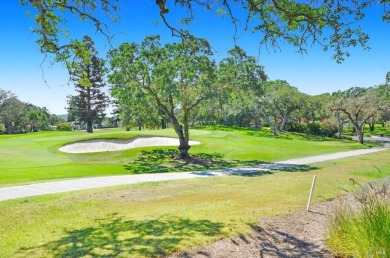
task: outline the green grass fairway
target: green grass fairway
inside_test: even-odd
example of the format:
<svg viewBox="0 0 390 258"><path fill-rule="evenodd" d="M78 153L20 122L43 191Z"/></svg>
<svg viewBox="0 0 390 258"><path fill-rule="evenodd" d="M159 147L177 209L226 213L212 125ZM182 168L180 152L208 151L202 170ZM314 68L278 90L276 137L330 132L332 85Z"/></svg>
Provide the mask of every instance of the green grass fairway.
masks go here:
<svg viewBox="0 0 390 258"><path fill-rule="evenodd" d="M300 135L286 134L276 137L272 137L267 129L260 130L219 128L206 128L190 130L192 140L199 140L202 144L191 147L190 153L204 162L187 164L171 157L176 155L177 151L176 147L155 147L141 148L123 151L82 154L70 154L59 152L58 148L63 145L72 142L95 138L105 138L126 139L138 136L164 136L177 137L173 130L134 131L126 132L122 129L96 130L92 135L84 132L44 132L20 135L0 135L0 186L5 186L60 179L94 176L175 171L210 169L233 166L240 166L249 164L281 160L312 155L349 150L359 148L367 148L367 146L347 141L337 141L319 138L306 138Z"/></svg>
<svg viewBox="0 0 390 258"><path fill-rule="evenodd" d="M356 188L360 184L389 175L390 167L388 160L390 150L367 155L311 165L307 172L271 172L249 176L233 176L149 183L52 195L30 198L24 198L0 203L0 248L2 257L130 257L157 256L177 250L182 250L194 245L199 245L235 234L245 234L263 217L285 214L305 209L313 175L318 175L313 202L323 201ZM207 139L207 135L203 130L204 136L199 135L199 139Z"/></svg>

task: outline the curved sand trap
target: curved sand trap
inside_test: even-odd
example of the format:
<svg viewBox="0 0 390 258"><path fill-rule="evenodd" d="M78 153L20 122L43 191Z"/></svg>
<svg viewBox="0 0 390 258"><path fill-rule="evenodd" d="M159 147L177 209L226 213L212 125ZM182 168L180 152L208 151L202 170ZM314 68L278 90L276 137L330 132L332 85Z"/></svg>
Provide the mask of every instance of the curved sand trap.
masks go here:
<svg viewBox="0 0 390 258"><path fill-rule="evenodd" d="M115 151L124 150L133 148L153 146L179 146L179 140L174 138L162 137L141 137L139 138L134 138L126 141L120 140L111 140L103 139L84 141L65 145L59 148L59 151L70 153L89 153L94 152ZM201 144L196 141L190 141L189 144L194 145Z"/></svg>

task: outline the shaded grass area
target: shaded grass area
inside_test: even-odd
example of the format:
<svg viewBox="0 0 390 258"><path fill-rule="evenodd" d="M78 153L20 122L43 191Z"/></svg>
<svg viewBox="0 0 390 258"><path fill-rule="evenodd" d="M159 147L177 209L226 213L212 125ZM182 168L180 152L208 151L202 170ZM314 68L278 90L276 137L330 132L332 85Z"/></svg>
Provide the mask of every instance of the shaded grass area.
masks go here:
<svg viewBox="0 0 390 258"><path fill-rule="evenodd" d="M158 150L145 151L141 151L141 153L135 161L124 165L127 170L134 174L151 173L182 172L180 171L194 171L215 170L225 168L231 168L247 166L255 166L267 165L263 167L273 170L276 170L294 172L300 171L302 172L316 169L315 167L307 165L278 165L258 160L231 160L231 161L224 159L224 155L220 153L198 153L192 154L190 158L185 160L178 158L180 152L176 149L156 149ZM264 171L260 172L248 173L244 176L254 176L262 174L268 174L273 173L270 171Z"/></svg>
<svg viewBox="0 0 390 258"><path fill-rule="evenodd" d="M369 173L377 173L375 166L383 172L382 176L389 175L390 165L386 159L390 151L351 158L315 164L316 169L302 172L275 172L271 174L244 176L210 177L203 179L197 179L147 183L102 189L98 189L14 200L0 203L0 240L3 257L27 256L32 257L99 257L110 256L127 257L160 256L178 250L184 250L194 245L200 245L232 235L247 234L259 222L259 218L286 214L305 209L313 175L317 174L317 181L313 199L313 203L334 198L348 191L352 191L372 179Z"/></svg>
<svg viewBox="0 0 390 258"><path fill-rule="evenodd" d="M179 218L175 219L165 220L150 219L146 220L129 220L123 217L119 217L115 214L107 218L96 219L97 225L80 229L70 230L64 231L65 235L60 239L40 245L27 248L21 248L19 252L22 255L34 255L38 253L42 253L46 256L63 257L83 257L87 256L98 257L114 257L125 254L132 257L147 256L151 254L162 254L169 250L173 250L183 242L188 242L191 238L198 237L198 235L211 237L220 235L223 224L219 223L215 223L208 220L192 220Z"/></svg>
<svg viewBox="0 0 390 258"><path fill-rule="evenodd" d="M177 172L186 171L194 171L215 169L262 164L266 162L259 160L225 160L223 154L219 153L198 153L192 154L190 158L186 160L179 159L179 151L176 149L156 149L149 151L141 151L141 153L135 161L124 165L127 170L134 174L149 173Z"/></svg>

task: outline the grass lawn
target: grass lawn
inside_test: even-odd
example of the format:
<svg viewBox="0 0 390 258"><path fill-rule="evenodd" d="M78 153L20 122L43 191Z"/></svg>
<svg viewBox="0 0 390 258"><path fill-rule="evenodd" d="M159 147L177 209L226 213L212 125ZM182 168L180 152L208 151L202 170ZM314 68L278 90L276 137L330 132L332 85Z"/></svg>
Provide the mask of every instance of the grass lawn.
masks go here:
<svg viewBox="0 0 390 258"><path fill-rule="evenodd" d="M200 141L201 145L194 145L189 152L203 162L185 163L173 158L178 152L175 147L157 147L141 148L122 151L81 154L71 154L58 152L58 148L63 145L72 142L95 138L105 138L126 139L138 136L166 136L177 137L172 129L147 131L134 131L126 132L122 129L96 130L92 135L84 132L44 132L20 135L0 135L0 186L6 186L61 179L94 176L126 174L158 172L181 171L209 169L224 167L240 166L250 164L281 160L305 156L362 148L367 148L367 146L347 141L337 141L320 138L307 138L302 135L285 133L277 137L270 136L270 132L266 128L258 131L249 129L234 129L219 127L195 129L190 130L192 140Z"/></svg>
<svg viewBox="0 0 390 258"><path fill-rule="evenodd" d="M361 184L390 174L390 165L388 161L389 151L311 165L307 172L272 172L248 176L234 176L149 183L44 196L0 202L0 243L1 257L131 257L156 256L178 250L182 250L194 245L199 245L235 234L244 234L250 232L251 226L264 217L290 213L305 208L313 175L318 175L313 201L318 202L329 199L356 188ZM213 138L202 130L199 134L199 139ZM223 135L221 131L215 135ZM304 140L290 140L300 142Z"/></svg>

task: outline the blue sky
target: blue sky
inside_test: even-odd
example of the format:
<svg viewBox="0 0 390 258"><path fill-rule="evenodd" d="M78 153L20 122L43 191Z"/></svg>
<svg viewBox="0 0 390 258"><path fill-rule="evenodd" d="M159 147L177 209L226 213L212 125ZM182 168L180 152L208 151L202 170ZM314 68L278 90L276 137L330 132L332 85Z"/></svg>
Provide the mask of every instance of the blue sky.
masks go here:
<svg viewBox="0 0 390 258"><path fill-rule="evenodd" d="M275 51L267 52L264 48L259 50L259 40L262 35L249 33L241 34L238 44L250 54L259 57L259 63L264 66L270 80L282 79L287 81L301 91L312 95L346 89L355 86L366 87L384 83L386 72L390 71L390 25L381 21L381 9L377 6L370 10L361 26L370 36L369 46L372 50L366 51L360 48L351 49L351 56L341 64L337 64L331 57L332 52L323 52L320 47L314 46L308 50L308 54L303 56L295 52L295 49L285 44L281 44L281 51ZM0 44L0 88L12 91L22 100L41 107L46 106L52 113L59 114L66 113L66 96L73 93L73 85L68 83L67 71L62 64L51 65L47 62L40 67L44 57L35 42L36 36L30 31L34 25L33 20L25 16L26 9L16 1L11 0L0 9L2 37ZM112 45L116 46L123 42L141 41L145 36L153 34L161 34L164 41L171 41L170 32L162 23L158 16L158 11L153 0L138 1L130 0L121 9L122 20L111 26L111 33L118 33ZM216 61L223 58L227 51L235 45L232 39L234 32L232 25L228 19L215 16L201 10L195 10L196 19L189 28L196 36L207 38L214 48ZM95 39L100 54L104 58L108 47L105 40L101 36L96 35L91 24L76 21L68 24L73 37L81 38L87 33ZM168 16L171 21L175 20L174 16Z"/></svg>

